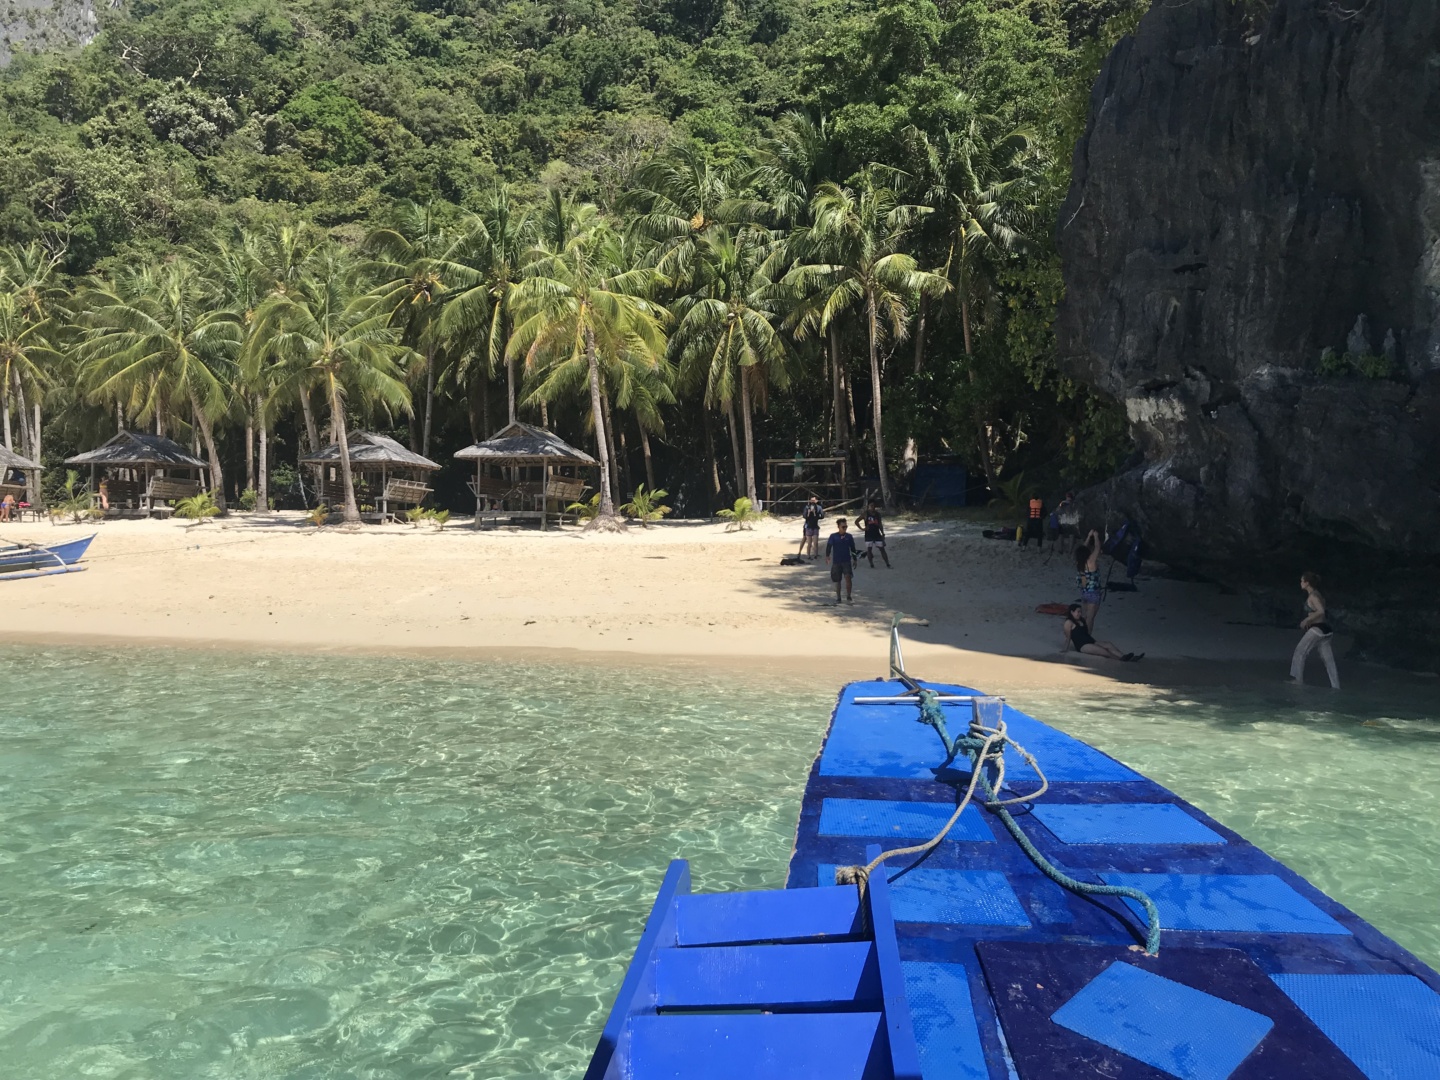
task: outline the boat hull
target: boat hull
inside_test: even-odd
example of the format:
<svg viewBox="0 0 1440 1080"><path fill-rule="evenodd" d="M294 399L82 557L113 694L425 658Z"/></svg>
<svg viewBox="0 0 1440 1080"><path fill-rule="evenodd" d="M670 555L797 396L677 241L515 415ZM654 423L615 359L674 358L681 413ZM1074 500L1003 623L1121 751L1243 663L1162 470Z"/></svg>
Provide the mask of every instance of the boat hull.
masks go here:
<svg viewBox="0 0 1440 1080"><path fill-rule="evenodd" d="M94 538L94 534L76 540L58 544L38 547L16 546L0 549L0 576L34 576L30 572L68 567L78 562L85 554Z"/></svg>

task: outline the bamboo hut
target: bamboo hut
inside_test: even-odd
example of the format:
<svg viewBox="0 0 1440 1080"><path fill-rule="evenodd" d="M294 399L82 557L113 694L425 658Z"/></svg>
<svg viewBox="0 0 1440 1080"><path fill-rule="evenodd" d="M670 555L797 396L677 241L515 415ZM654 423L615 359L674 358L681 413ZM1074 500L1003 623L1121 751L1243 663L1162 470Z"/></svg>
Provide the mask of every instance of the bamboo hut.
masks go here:
<svg viewBox="0 0 1440 1080"><path fill-rule="evenodd" d="M349 433L347 441L357 504L375 505L382 521L392 516L392 509L421 504L434 488L429 484L430 474L442 468L438 463L407 449L396 440L379 434L358 431ZM339 443L333 443L317 453L302 459L302 463L317 467L319 499L325 505L333 507L344 505L344 486Z"/></svg>
<svg viewBox="0 0 1440 1080"><path fill-rule="evenodd" d="M562 519L565 506L582 498L587 486L579 470L599 466L594 458L545 429L514 420L491 438L456 452L455 459L475 461L476 477L468 486L477 499L476 526L481 527L486 520L538 520L543 530L551 513Z"/></svg>
<svg viewBox="0 0 1440 1080"><path fill-rule="evenodd" d="M39 493L41 489L39 479L42 468L39 464L0 446L0 501L8 494L14 497L19 512L32 511L38 516L41 510ZM35 500L30 502L33 491Z"/></svg>
<svg viewBox="0 0 1440 1080"><path fill-rule="evenodd" d="M103 482L111 512L140 511L145 515L171 513L173 502L193 496L207 489L208 466L175 442L162 436L121 431L99 448L66 459L66 465L90 466L90 491L99 492L99 482Z"/></svg>

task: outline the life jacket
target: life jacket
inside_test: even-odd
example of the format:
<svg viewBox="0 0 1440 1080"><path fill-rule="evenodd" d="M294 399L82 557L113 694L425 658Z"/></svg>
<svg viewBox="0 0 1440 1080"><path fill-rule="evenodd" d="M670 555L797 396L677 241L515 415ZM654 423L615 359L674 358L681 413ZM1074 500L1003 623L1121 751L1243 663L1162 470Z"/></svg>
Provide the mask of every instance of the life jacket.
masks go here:
<svg viewBox="0 0 1440 1080"><path fill-rule="evenodd" d="M1040 520L1043 516L1043 501L1037 497L1029 500L1029 518L1033 520Z"/></svg>

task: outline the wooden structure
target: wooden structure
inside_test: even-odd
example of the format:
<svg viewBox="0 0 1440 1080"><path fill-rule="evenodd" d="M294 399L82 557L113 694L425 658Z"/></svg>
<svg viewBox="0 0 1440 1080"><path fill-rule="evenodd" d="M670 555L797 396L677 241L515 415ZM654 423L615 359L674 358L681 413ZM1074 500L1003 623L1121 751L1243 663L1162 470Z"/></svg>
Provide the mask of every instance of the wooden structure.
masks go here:
<svg viewBox="0 0 1440 1080"><path fill-rule="evenodd" d="M588 488L579 470L599 465L593 457L570 445L548 430L514 421L490 438L455 453L456 460L474 460L477 474L469 486L476 499L476 527L482 527L485 521L538 520L544 530L551 515L562 521L566 506L580 500Z"/></svg>
<svg viewBox="0 0 1440 1080"><path fill-rule="evenodd" d="M378 434L356 431L348 435L348 446L357 503L374 505L382 520L388 519L402 507L420 505L433 489L428 482L430 475L441 468L438 463L407 449L394 439ZM335 443L301 461L317 468L319 498L324 505L335 507L344 505L344 487L339 443Z"/></svg>
<svg viewBox="0 0 1440 1080"><path fill-rule="evenodd" d="M173 502L198 494L208 488L208 466L177 443L162 436L121 431L99 448L67 459L66 465L90 466L90 491L99 493L99 483L103 479L111 513L118 514L136 509L146 515L173 513Z"/></svg>
<svg viewBox="0 0 1440 1080"><path fill-rule="evenodd" d="M766 460L765 510L777 512L799 512L812 495L818 497L823 506L832 506L849 500L848 461L843 457L805 458L798 455L793 458Z"/></svg>
<svg viewBox="0 0 1440 1080"><path fill-rule="evenodd" d="M41 490L39 474L42 470L42 466L0 446L0 501L8 494L15 499L15 517L29 512L38 518L43 508L38 494ZM29 495L32 491L37 494L34 502L29 502Z"/></svg>

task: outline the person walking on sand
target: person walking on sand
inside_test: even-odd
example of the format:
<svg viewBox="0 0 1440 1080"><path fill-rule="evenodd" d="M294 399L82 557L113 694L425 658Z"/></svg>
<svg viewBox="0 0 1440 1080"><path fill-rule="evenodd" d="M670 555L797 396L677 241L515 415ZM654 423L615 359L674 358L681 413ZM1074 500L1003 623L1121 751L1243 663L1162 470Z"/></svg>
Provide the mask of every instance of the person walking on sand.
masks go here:
<svg viewBox="0 0 1440 1080"><path fill-rule="evenodd" d="M1073 549L1077 575L1077 583L1087 628L1093 633L1103 593L1098 567L1101 545L1098 533L1092 528L1084 542Z"/></svg>
<svg viewBox="0 0 1440 1080"><path fill-rule="evenodd" d="M821 520L825 514L817 496L812 495L802 512L803 526L802 538L799 553L802 557L807 555L812 562L818 557L818 540Z"/></svg>
<svg viewBox="0 0 1440 1080"><path fill-rule="evenodd" d="M866 547L865 554L869 561L872 569L876 563L874 553L877 547L887 568L892 568L888 558L883 522L878 503L872 500L862 520Z"/></svg>
<svg viewBox="0 0 1440 1080"><path fill-rule="evenodd" d="M1062 652L1072 647L1078 652L1127 662L1143 659L1144 653L1122 653L1117 646L1108 641L1098 641L1091 634L1079 604L1070 604L1063 628L1065 645Z"/></svg>
<svg viewBox="0 0 1440 1080"><path fill-rule="evenodd" d="M858 556L855 538L848 533L847 520L843 517L836 520L836 531L828 538L825 549L826 559L830 566L831 580L835 584L836 596L835 604L838 606L841 600L841 589L842 579L845 587L845 601L853 604L853 565Z"/></svg>
<svg viewBox="0 0 1440 1080"><path fill-rule="evenodd" d="M1306 615L1299 625L1304 632L1294 651L1289 678L1298 685L1304 685L1304 670L1310 654L1318 648L1332 688L1339 690L1340 684L1332 647L1333 629L1327 620L1326 603L1320 591L1321 577L1312 571L1307 571L1301 575L1300 586L1306 595L1305 605Z"/></svg>

